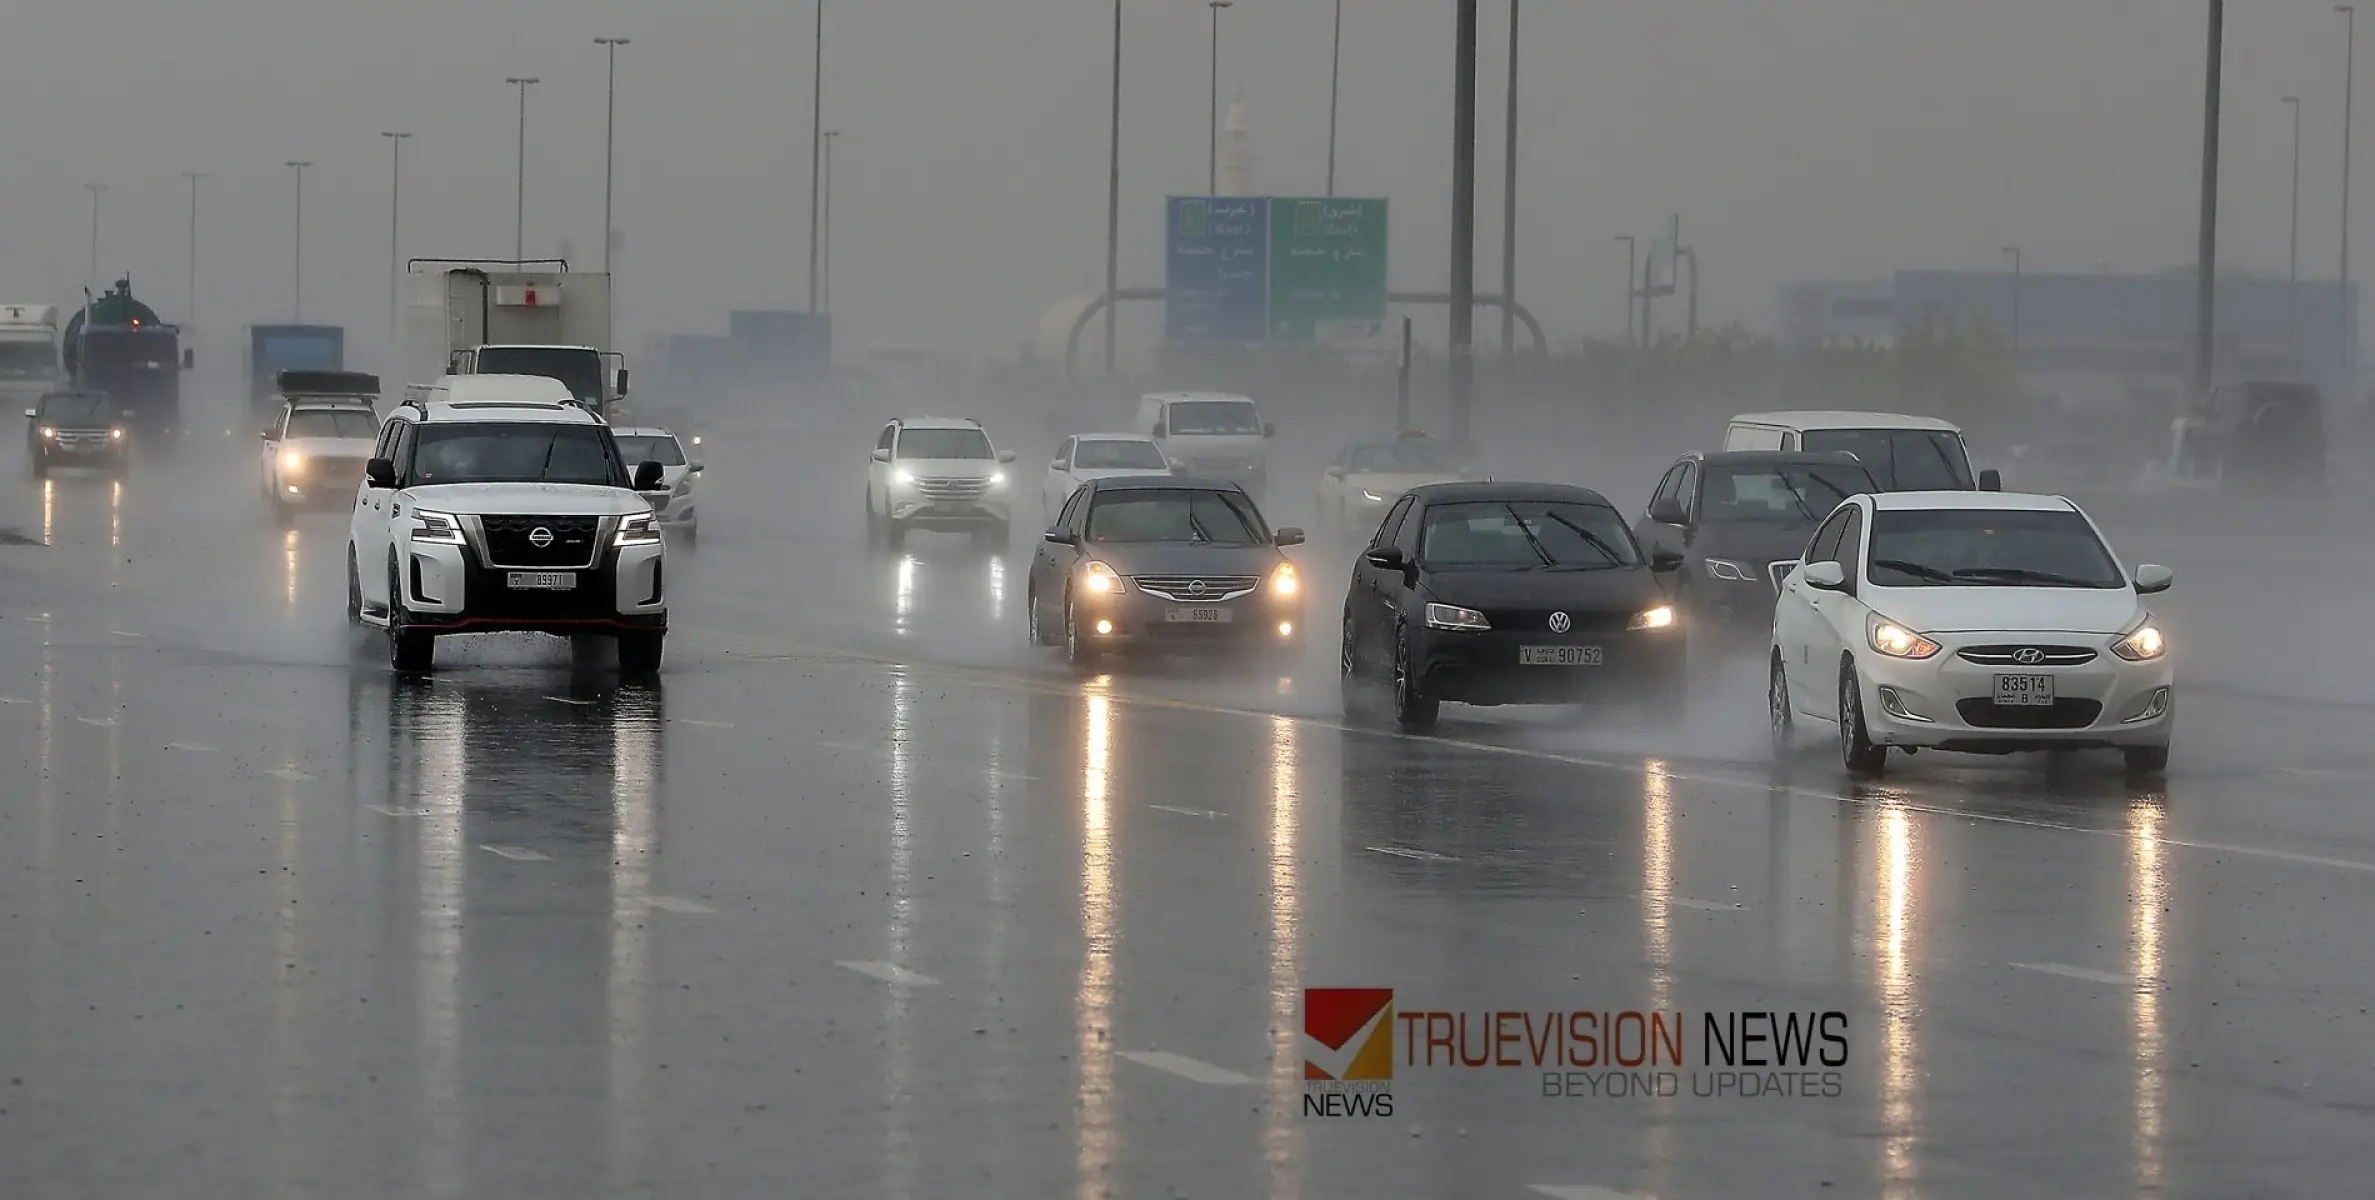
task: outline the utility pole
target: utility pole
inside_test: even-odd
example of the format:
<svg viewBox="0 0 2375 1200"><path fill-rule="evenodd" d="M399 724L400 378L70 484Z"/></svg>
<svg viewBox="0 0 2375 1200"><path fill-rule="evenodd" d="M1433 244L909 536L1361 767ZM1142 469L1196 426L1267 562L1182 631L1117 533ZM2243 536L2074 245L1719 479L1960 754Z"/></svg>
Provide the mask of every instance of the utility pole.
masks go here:
<svg viewBox="0 0 2375 1200"><path fill-rule="evenodd" d="M1120 171L1122 58L1122 0L1113 0L1113 46L1110 108L1107 247L1105 265L1104 370L1109 379L1117 371L1117 349L1118 231L1120 204Z"/></svg>
<svg viewBox="0 0 2375 1200"><path fill-rule="evenodd" d="M2355 5L2337 5L2335 11L2345 16L2346 28L2346 70L2344 103L2340 255L2338 306L2342 311L2342 356L2346 393L2356 391L2356 363L2355 346L2358 329L2357 314L2351 300L2349 255L2351 215L2352 150L2353 146L2352 125L2355 91ZM2213 23L2221 19L2214 5Z"/></svg>
<svg viewBox="0 0 2375 1200"><path fill-rule="evenodd" d="M2301 156L2301 98L2287 95L2281 101L2292 108L2292 145L2291 205L2288 262L2288 340L2293 343L2293 352L2297 360L2299 353L2298 339L2299 229L2300 172Z"/></svg>
<svg viewBox="0 0 2375 1200"><path fill-rule="evenodd" d="M1448 398L1450 434L1455 445L1466 450L1470 437L1473 337L1476 100L1478 33L1478 0L1456 0L1454 157L1448 365Z"/></svg>
<svg viewBox="0 0 2375 1200"><path fill-rule="evenodd" d="M1518 119L1519 12L1521 0L1509 0L1509 38L1507 72L1505 135L1504 219L1502 254L1502 293L1500 335L1504 370L1515 375L1514 321L1516 256Z"/></svg>
<svg viewBox="0 0 2375 1200"><path fill-rule="evenodd" d="M2022 326L2021 315L2023 292L2022 254L2018 247L2006 246L2002 250L2011 260L2013 277L2010 331L2010 349L2011 363L2016 381L2019 373L2022 340Z"/></svg>
<svg viewBox="0 0 2375 1200"><path fill-rule="evenodd" d="M1207 0L1211 13L1210 95L1208 125L1209 148L1208 153L1208 184L1207 195L1217 195L1218 69L1218 26L1221 10L1232 6L1233 0Z"/></svg>
<svg viewBox="0 0 2375 1200"><path fill-rule="evenodd" d="M1638 345L1635 330L1633 299L1634 278L1637 265L1637 238L1633 235L1618 235L1613 239L1626 245L1628 254L1623 295L1626 318L1626 345Z"/></svg>
<svg viewBox="0 0 2375 1200"><path fill-rule="evenodd" d="M100 198L107 184L85 184L85 188L90 193L92 205L89 269L86 291L96 293L99 285L98 279L100 211Z"/></svg>
<svg viewBox="0 0 2375 1200"><path fill-rule="evenodd" d="M815 0L815 25L812 86L812 143L808 283L808 311L812 314L819 312L819 275L823 128L821 121L821 108L824 32L824 0Z"/></svg>
<svg viewBox="0 0 2375 1200"><path fill-rule="evenodd" d="M610 291L611 302L607 307L609 345L615 345L615 322L617 287L611 260L616 227L614 217L616 78L617 49L630 43L630 39L619 37L597 37L593 43L606 48L608 61L605 139L604 234L602 266Z"/></svg>
<svg viewBox="0 0 2375 1200"><path fill-rule="evenodd" d="M293 170L294 181L293 261L292 284L292 322L302 322L302 245L303 223L303 171L312 165L312 161L290 160L285 164Z"/></svg>
<svg viewBox="0 0 2375 1200"><path fill-rule="evenodd" d="M1341 63L1341 48L1343 13L1343 0L1335 0L1331 60L1329 123L1325 194L1332 198L1336 193L1336 174Z"/></svg>
<svg viewBox="0 0 2375 1200"><path fill-rule="evenodd" d="M2209 0L2205 85L2205 111L2202 150L2198 264L2197 269L2194 383L2196 404L2206 401L2213 383L2213 361L2217 182L2223 36L2223 0Z"/></svg>
<svg viewBox="0 0 2375 1200"><path fill-rule="evenodd" d="M391 361L400 353L402 341L400 288L401 266L400 243L401 143L411 136L411 132L385 131L381 134L391 146L391 185L389 291L389 328Z"/></svg>
<svg viewBox="0 0 2375 1200"><path fill-rule="evenodd" d="M831 313L830 288L832 259L831 218L832 196L832 151L835 140L840 136L839 131L828 130L823 133L824 145L822 176L823 180L821 277L822 307L827 314Z"/></svg>
<svg viewBox="0 0 2375 1200"><path fill-rule="evenodd" d="M198 211L198 183L208 175L204 172L184 171L181 176L190 184L190 196L187 241L186 302L184 313L184 325L195 323L196 300Z"/></svg>
<svg viewBox="0 0 2375 1200"><path fill-rule="evenodd" d="M515 263L524 262L524 189L525 167L525 121L527 88L541 80L531 77L508 77L507 82L518 87L517 180L515 194Z"/></svg>

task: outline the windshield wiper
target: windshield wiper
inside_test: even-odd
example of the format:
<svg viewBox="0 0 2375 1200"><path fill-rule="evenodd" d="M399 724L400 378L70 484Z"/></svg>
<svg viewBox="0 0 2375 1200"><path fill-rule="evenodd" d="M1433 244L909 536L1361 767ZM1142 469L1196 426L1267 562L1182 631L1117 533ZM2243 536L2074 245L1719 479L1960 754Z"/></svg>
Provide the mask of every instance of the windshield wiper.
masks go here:
<svg viewBox="0 0 2375 1200"><path fill-rule="evenodd" d="M1962 572L1951 573L1925 564L1897 558L1875 558L1868 563L1871 567L1888 569L1919 578L1942 583L1953 583Z"/></svg>
<svg viewBox="0 0 2375 1200"><path fill-rule="evenodd" d="M2056 573L2016 567L1973 567L1956 569L1952 574L1957 579L1972 578L2014 580L2051 586L2086 587L2104 586L2091 581Z"/></svg>
<svg viewBox="0 0 2375 1200"><path fill-rule="evenodd" d="M1540 567L1547 567L1555 565L1557 560L1531 531L1513 507L1505 504L1504 509L1511 517L1513 522L1527 541L1530 547L1540 560Z"/></svg>
<svg viewBox="0 0 2375 1200"><path fill-rule="evenodd" d="M1606 559L1606 566L1620 566L1624 564L1624 558L1602 539L1590 531L1567 520L1555 512L1545 510L1544 516L1572 531ZM1535 546L1540 550L1538 541Z"/></svg>

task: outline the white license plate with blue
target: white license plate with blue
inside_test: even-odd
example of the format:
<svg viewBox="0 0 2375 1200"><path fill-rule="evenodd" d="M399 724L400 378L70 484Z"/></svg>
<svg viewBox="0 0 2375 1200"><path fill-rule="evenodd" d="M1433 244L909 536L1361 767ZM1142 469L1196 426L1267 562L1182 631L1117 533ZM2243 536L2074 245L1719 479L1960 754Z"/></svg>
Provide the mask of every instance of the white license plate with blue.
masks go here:
<svg viewBox="0 0 2375 1200"><path fill-rule="evenodd" d="M1172 608L1166 610L1164 618L1167 623L1231 623L1233 619L1233 610L1215 606Z"/></svg>
<svg viewBox="0 0 2375 1200"><path fill-rule="evenodd" d="M1994 675L1994 704L2003 707L2051 707L2055 702L2054 676L2045 674Z"/></svg>
<svg viewBox="0 0 2375 1200"><path fill-rule="evenodd" d="M1604 659L1603 647L1595 645L1551 645L1547 646L1523 646L1519 648L1519 665L1573 666L1594 667L1603 665Z"/></svg>
<svg viewBox="0 0 2375 1200"><path fill-rule="evenodd" d="M507 574L506 583L508 588L515 590L536 590L551 591L574 590L577 586L578 576L571 572L534 572L514 571Z"/></svg>

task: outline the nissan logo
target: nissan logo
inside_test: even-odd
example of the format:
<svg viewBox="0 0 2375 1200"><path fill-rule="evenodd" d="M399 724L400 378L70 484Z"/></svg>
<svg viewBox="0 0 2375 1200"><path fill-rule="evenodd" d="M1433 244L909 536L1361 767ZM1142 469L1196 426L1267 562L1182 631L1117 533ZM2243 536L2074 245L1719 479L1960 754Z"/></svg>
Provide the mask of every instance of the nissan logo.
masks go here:
<svg viewBox="0 0 2375 1200"><path fill-rule="evenodd" d="M1203 580L1199 579L1190 582L1187 586L1186 590L1189 595L1202 596L1207 593L1207 585Z"/></svg>
<svg viewBox="0 0 2375 1200"><path fill-rule="evenodd" d="M2013 652L2012 658L2015 663L2023 665L2035 665L2041 663L2045 656L2041 649L2034 647L2022 647Z"/></svg>
<svg viewBox="0 0 2375 1200"><path fill-rule="evenodd" d="M1564 633L1570 630L1572 623L1568 614L1562 611L1552 613L1548 619L1548 628L1555 633Z"/></svg>
<svg viewBox="0 0 2375 1200"><path fill-rule="evenodd" d="M529 533L528 540L532 545L540 549L548 547L554 542L554 534L549 528L540 526L534 529Z"/></svg>

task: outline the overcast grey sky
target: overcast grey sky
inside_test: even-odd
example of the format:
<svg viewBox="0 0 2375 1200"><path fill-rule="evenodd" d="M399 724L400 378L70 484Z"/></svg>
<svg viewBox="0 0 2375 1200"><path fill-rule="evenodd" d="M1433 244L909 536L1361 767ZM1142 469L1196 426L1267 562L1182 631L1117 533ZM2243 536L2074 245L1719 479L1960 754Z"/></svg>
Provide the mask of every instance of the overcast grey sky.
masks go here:
<svg viewBox="0 0 2375 1200"><path fill-rule="evenodd" d="M215 0L189 5L90 0L16 8L0 83L0 299L74 301L87 271L88 182L104 182L101 273L129 270L153 303L182 318L187 170L203 170L199 325L215 332L289 315L292 198L287 158L313 159L306 181L306 315L375 335L384 323L389 129L406 129L405 253L507 257L511 245L515 100L505 75L541 76L528 101L528 235L531 254L572 238L581 265L599 259L604 75L596 34L622 34L618 192L624 332L722 331L726 310L805 302L810 5L664 5L613 0ZM2173 0L1687 0L1626 4L1533 0L1523 19L1519 293L1561 337L1621 328L1619 233L1654 234L1673 209L1706 259L1709 318L1769 325L1781 281L1881 274L1898 267L1993 268L2018 243L2031 270L2160 269L2193 256L2204 5ZM1041 308L1102 281L1109 8L1103 0L831 0L827 13L826 124L844 131L837 157L835 298L852 338L876 344L1003 352L1028 335ZM2229 6L2223 260L2283 270L2291 140L2284 93L2307 99L2302 248L2307 270L2330 276L2336 251L2343 38L2328 3L2260 1ZM1452 5L1446 0L1346 0L1340 191L1392 199L1396 286L1442 287L1448 240ZM1203 190L1208 11L1199 0L1125 0L1124 285L1160 284L1161 196ZM1241 0L1222 17L1222 87L1248 106L1258 191L1317 192L1325 149L1330 0ZM1497 289L1505 0L1485 0L1479 287Z"/></svg>

